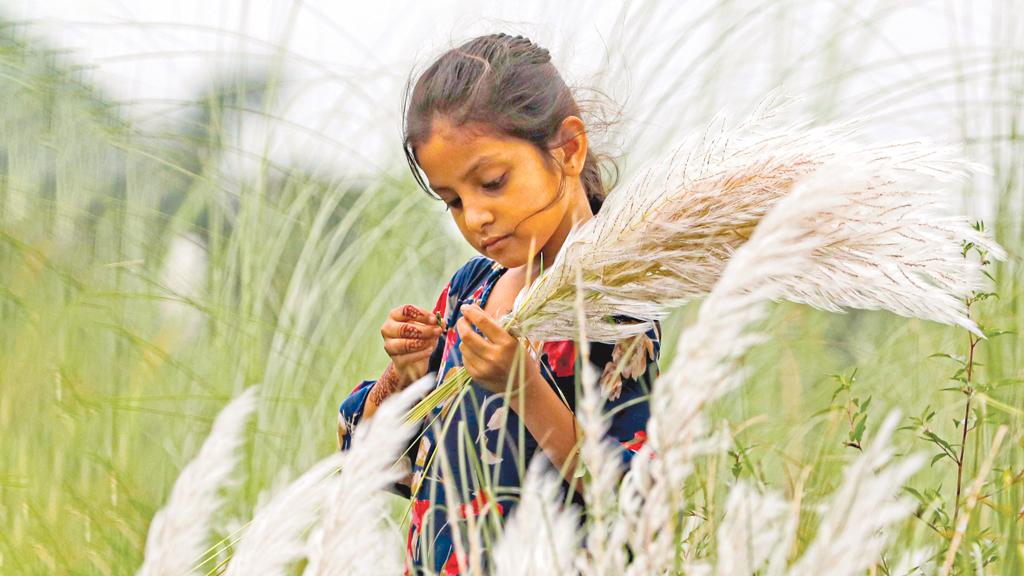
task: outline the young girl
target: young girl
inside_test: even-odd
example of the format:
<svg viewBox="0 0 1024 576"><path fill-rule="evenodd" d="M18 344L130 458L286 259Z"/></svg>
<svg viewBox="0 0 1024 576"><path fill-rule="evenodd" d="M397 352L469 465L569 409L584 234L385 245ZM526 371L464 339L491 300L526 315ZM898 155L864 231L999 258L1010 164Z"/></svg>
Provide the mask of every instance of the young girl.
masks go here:
<svg viewBox="0 0 1024 576"><path fill-rule="evenodd" d="M455 272L430 311L410 304L393 308L380 330L390 362L380 379L362 381L339 406L338 447L348 449L353 428L372 415L384 399L428 373L435 373L437 384L456 366L464 366L472 378L471 389L456 406L442 405L425 421L403 460L412 473L394 490L413 499L407 542L407 567L419 575L425 567L436 573L457 574L468 560L455 553L456 537L463 543L472 529L485 546L515 506L525 469L538 449L567 479L562 485L573 501L582 504L574 477L577 430L575 415L577 349L572 340L542 343L539 354L520 349L521 344L501 327L497 319L511 310L516 293L541 272L541 264L553 262L572 226L598 212L605 194L594 152L590 150L578 105L544 49L523 37L495 34L476 38L442 55L421 75L407 100L405 148L412 172L421 186L444 201L462 235L479 253ZM624 465L645 442L648 388L658 374L660 324L656 322L649 332L614 344L590 343L590 361L598 370L610 420L609 436L620 446ZM517 355L526 362L522 375L513 362ZM446 429L426 424L452 418ZM511 373L516 390L506 398ZM458 488L453 495L445 484Z"/></svg>

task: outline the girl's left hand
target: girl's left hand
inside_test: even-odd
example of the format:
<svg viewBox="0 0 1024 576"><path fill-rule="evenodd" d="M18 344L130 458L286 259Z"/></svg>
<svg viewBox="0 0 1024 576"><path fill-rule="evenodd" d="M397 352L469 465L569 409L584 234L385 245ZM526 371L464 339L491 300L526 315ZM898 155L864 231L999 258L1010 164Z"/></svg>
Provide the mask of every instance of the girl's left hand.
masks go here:
<svg viewBox="0 0 1024 576"><path fill-rule="evenodd" d="M459 307L462 314L455 326L461 339L460 350L465 368L474 380L494 393L503 393L507 390L509 375L513 370L514 361L518 353L526 360L525 373L525 382L530 382L533 373L540 374L539 364L519 341L501 327L502 326L476 303ZM518 386L518 379L515 375L511 386L514 391ZM483 336L472 330L473 325L479 328Z"/></svg>

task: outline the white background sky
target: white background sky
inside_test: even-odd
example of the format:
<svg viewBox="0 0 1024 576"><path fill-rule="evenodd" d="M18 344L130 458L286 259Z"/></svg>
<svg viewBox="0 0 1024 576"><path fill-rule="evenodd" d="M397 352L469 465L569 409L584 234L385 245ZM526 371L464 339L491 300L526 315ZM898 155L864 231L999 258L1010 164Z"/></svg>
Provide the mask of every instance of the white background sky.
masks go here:
<svg viewBox="0 0 1024 576"><path fill-rule="evenodd" d="M247 118L241 146L262 151L266 144L274 161L337 173L373 174L402 167L399 114L404 81L414 65L423 67L442 50L479 34L497 31L525 34L550 50L567 80L600 86L622 106L627 118L615 137L615 151L642 157L706 121L719 107L738 114L764 93L782 70L793 69L785 88L797 93L812 90L818 99L829 98L842 115L881 113L871 125L875 137L917 136L954 141L960 119L950 102L989 98L989 81L960 83L962 93L939 81L935 89L879 101L875 94L886 85L954 69L951 53L965 60L991 47L993 30L1002 30L998 38L1024 39L1023 22L1002 22L1008 2L928 1L737 1L705 14L709 2L476 2L462 1L400 2L185 0L7 0L0 9L50 46L66 49L68 60L87 67L87 78L124 105L126 114L144 124L171 119L184 101L193 99L216 73L244 63L282 62L286 81L273 113L281 122ZM835 95L822 86L837 69L883 60Z"/></svg>

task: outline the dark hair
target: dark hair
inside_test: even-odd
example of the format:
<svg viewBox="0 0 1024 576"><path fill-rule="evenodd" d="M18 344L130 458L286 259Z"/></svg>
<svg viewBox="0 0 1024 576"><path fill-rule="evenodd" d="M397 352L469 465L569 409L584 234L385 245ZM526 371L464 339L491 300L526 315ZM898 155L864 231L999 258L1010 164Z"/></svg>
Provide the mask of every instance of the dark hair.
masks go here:
<svg viewBox="0 0 1024 576"><path fill-rule="evenodd" d="M434 196L420 174L414 147L429 139L434 113L440 113L456 126L477 123L500 134L520 138L533 144L549 162L555 161L546 144L556 135L561 122L568 116L580 116L581 111L576 99L552 63L549 52L523 36L497 33L475 38L442 54L419 77L409 97L412 75L407 84L403 107L404 127L403 146L409 165L418 184L429 194ZM609 160L617 178L617 167L611 158L596 153L589 146L580 177L592 211L598 212L607 194L601 174L601 161Z"/></svg>

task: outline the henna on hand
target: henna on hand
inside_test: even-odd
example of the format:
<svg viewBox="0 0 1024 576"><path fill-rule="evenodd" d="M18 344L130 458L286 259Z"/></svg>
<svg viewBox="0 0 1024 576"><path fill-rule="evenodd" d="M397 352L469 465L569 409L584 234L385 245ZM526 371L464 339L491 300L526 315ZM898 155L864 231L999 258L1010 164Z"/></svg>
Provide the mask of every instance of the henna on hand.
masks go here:
<svg viewBox="0 0 1024 576"><path fill-rule="evenodd" d="M399 376L395 368L393 363L389 363L385 371L381 377L373 386L369 392L368 400L378 406L389 396L400 389L400 383Z"/></svg>

